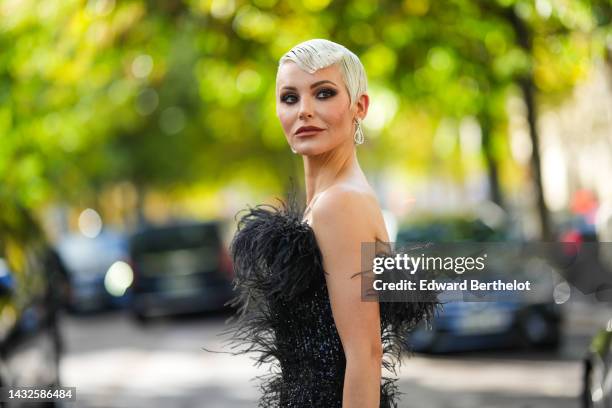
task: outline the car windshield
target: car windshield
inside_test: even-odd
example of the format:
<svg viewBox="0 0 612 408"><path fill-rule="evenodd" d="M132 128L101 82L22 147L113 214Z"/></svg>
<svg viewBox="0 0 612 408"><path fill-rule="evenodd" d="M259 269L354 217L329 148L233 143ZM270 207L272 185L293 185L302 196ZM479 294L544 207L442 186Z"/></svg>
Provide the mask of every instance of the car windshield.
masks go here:
<svg viewBox="0 0 612 408"><path fill-rule="evenodd" d="M132 245L133 258L142 274L148 276L169 275L183 275L195 273L214 271L218 268L220 242L216 227L212 225L194 225L148 231L140 234Z"/></svg>

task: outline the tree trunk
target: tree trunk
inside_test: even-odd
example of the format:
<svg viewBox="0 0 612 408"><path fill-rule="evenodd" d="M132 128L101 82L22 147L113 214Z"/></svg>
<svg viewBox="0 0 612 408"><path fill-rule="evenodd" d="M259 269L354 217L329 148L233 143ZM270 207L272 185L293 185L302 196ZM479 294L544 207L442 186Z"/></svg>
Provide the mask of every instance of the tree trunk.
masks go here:
<svg viewBox="0 0 612 408"><path fill-rule="evenodd" d="M540 154L539 149L539 137L537 127L537 111L535 97L535 87L533 77L533 70L529 68L529 71L518 80L527 109L527 118L532 146L531 166L536 196L536 204L539 217L541 239L547 241L553 240L553 235L548 210L544 201ZM516 13L513 8L508 8L506 16L512 25L516 35L519 46L533 59L532 40L531 34L527 26Z"/></svg>
<svg viewBox="0 0 612 408"><path fill-rule="evenodd" d="M533 81L530 76L521 80L520 85L527 108L527 118L532 146L531 166L533 177L533 181L535 185L536 201L537 208L540 220L541 238L548 241L553 239L552 228L551 229L549 214L544 200L541 170L541 162L539 148L539 137L537 129L537 120Z"/></svg>
<svg viewBox="0 0 612 408"><path fill-rule="evenodd" d="M482 137L482 146L485 162L489 187L489 199L502 208L504 207L500 188L498 166L498 162L494 155L493 148L491 141L491 121L486 112L482 112L478 119L481 127Z"/></svg>

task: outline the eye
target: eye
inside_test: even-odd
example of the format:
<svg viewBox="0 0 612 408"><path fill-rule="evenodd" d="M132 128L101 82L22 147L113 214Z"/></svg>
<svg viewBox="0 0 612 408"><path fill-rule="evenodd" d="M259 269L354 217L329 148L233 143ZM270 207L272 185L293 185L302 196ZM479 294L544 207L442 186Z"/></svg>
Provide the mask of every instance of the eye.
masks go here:
<svg viewBox="0 0 612 408"><path fill-rule="evenodd" d="M330 97L334 96L338 93L336 91L330 88L323 88L316 94L319 95L325 95L320 99L326 99Z"/></svg>
<svg viewBox="0 0 612 408"><path fill-rule="evenodd" d="M292 104L296 102L297 100L297 96L293 94L289 93L288 93L281 96L281 101L288 104Z"/></svg>

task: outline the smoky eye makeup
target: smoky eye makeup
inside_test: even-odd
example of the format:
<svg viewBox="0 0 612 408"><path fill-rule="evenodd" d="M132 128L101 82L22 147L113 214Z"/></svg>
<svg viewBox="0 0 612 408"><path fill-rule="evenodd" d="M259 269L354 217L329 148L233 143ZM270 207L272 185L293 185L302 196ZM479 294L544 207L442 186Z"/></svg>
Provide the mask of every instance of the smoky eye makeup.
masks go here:
<svg viewBox="0 0 612 408"><path fill-rule="evenodd" d="M328 87L324 87L316 90L315 94L318 99L326 99L337 95L338 91L332 88ZM298 97L295 93L291 92L287 92L280 96L280 100L285 103L291 104L295 103L298 99Z"/></svg>
<svg viewBox="0 0 612 408"><path fill-rule="evenodd" d="M280 100L285 103L289 103L290 104L295 102L296 100L297 102L297 97L295 94L291 93L286 93L282 95L281 94Z"/></svg>
<svg viewBox="0 0 612 408"><path fill-rule="evenodd" d="M319 90L317 90L317 96L322 93L326 94L327 96L323 99L334 96L337 94L337 91L332 88L326 87L327 88L322 88Z"/></svg>

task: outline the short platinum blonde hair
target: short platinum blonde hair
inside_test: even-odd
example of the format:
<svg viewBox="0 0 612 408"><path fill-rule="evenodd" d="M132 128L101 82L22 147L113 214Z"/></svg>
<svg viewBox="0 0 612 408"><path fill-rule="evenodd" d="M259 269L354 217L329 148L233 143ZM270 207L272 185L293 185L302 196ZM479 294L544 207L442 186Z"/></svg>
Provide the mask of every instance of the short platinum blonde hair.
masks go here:
<svg viewBox="0 0 612 408"><path fill-rule="evenodd" d="M280 58L279 63L279 68L284 62L291 61L295 63L303 70L311 74L320 69L325 68L334 64L338 64L347 89L352 107L361 95L367 92L367 77L363 66L360 60L355 54L345 47L334 42L324 39L311 39L295 46Z"/></svg>

